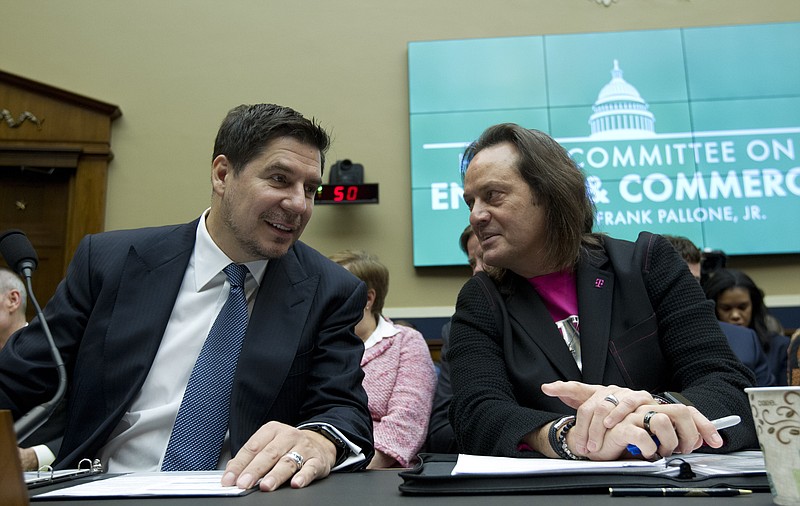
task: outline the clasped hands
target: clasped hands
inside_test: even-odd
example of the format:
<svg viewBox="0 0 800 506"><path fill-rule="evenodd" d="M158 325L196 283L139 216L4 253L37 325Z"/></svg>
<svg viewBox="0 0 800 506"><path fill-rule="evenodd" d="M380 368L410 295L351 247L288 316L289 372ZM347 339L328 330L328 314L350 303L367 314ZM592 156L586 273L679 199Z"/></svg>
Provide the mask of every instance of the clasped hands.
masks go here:
<svg viewBox="0 0 800 506"><path fill-rule="evenodd" d="M325 477L329 474L336 460L336 448L327 438L315 432L297 428L271 420L254 433L236 455L226 466L221 482L223 486L236 486L242 489L252 488L260 479L259 488L263 491L273 491L289 479L292 488L302 488L314 481Z"/></svg>
<svg viewBox="0 0 800 506"><path fill-rule="evenodd" d="M599 461L617 460L625 454L629 444L637 445L644 457L650 458L655 455L668 456L674 453L688 454L705 444L713 448L722 447L723 441L713 424L694 407L680 404L659 404L650 393L614 386L593 385L572 381L567 382L558 381L541 385L544 394L557 398L569 406L577 410L575 426L567 433L567 443L572 452L576 455ZM651 436L658 437L658 447Z"/></svg>

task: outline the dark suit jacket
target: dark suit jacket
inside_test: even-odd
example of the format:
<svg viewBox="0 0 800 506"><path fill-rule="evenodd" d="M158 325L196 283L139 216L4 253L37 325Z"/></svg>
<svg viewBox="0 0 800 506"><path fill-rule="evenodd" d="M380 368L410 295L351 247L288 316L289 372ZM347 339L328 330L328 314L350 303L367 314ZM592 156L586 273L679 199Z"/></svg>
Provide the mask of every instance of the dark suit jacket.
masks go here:
<svg viewBox="0 0 800 506"><path fill-rule="evenodd" d="M527 281L509 271L499 287L483 272L468 280L459 294L450 337L449 359L454 393L449 415L462 453L509 456L539 455L517 449L525 434L575 410L541 392L540 384L560 380L574 380L592 384L615 385L652 392L679 391L710 419L738 413L743 422L725 431L728 441L726 451L758 446L744 387L753 386L753 375L734 355L720 329L713 308L675 250L660 236L643 233L635 243L603 237L603 249L584 250L576 271L583 372L579 370L541 298Z"/></svg>
<svg viewBox="0 0 800 506"><path fill-rule="evenodd" d="M721 328L727 339L730 346L739 359L754 373L756 378L755 386L771 386L775 384L776 379L774 375L771 371L766 356L754 330L749 328L731 324L724 322L719 322Z"/></svg>
<svg viewBox="0 0 800 506"><path fill-rule="evenodd" d="M790 337L782 334L772 334L770 337L770 348L766 353L767 361L775 378L775 386L784 386L788 385L788 374L787 370L788 362L788 349L790 341Z"/></svg>
<svg viewBox="0 0 800 506"><path fill-rule="evenodd" d="M441 332L442 344L438 378L428 428L425 451L436 453L458 453L454 432L448 418L448 413L452 395L452 388L450 376L450 365L446 358L449 347L449 337L451 326L451 320L443 325Z"/></svg>
<svg viewBox="0 0 800 506"><path fill-rule="evenodd" d="M74 466L80 459L94 457L140 390L160 344L194 246L197 220L188 224L99 234L83 238L66 275L44 312L66 365L70 384L67 396L68 413L63 441L57 460L58 467ZM364 284L345 270L299 241L283 257L269 262L252 311L235 376L230 409L231 450L234 455L261 425L273 419L293 426L308 422L326 422L336 427L370 457L372 453L371 422L359 364L364 346L353 332L367 299ZM34 320L12 344L0 353L0 408L10 409L15 419L53 395L56 381L40 321Z"/></svg>

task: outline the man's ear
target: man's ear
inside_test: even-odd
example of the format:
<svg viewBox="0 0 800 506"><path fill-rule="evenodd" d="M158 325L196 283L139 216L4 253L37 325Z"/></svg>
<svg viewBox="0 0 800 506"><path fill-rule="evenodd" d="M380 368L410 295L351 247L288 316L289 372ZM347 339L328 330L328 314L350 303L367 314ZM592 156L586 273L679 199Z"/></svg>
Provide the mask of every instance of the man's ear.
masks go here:
<svg viewBox="0 0 800 506"><path fill-rule="evenodd" d="M21 305L22 299L21 295L19 291L15 289L11 289L6 295L7 305L10 312L13 312L19 309Z"/></svg>
<svg viewBox="0 0 800 506"><path fill-rule="evenodd" d="M223 195L226 185L227 177L233 175L233 168L225 155L218 155L212 162L211 180L212 184L212 189L215 194Z"/></svg>

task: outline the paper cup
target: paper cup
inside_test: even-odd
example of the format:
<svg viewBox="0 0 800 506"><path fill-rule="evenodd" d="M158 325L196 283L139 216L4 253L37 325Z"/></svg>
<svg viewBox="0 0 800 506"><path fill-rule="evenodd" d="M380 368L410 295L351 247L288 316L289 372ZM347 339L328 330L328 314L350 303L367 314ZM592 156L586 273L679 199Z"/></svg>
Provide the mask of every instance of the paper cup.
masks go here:
<svg viewBox="0 0 800 506"><path fill-rule="evenodd" d="M784 506L800 505L800 386L746 388L760 446L764 456L766 468L774 503Z"/></svg>

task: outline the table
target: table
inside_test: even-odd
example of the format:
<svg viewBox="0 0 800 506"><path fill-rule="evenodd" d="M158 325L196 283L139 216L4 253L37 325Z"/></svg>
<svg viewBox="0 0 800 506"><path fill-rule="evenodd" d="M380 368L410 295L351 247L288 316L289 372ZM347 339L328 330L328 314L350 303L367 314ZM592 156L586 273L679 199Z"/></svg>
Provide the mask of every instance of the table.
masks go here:
<svg viewBox="0 0 800 506"><path fill-rule="evenodd" d="M141 498L124 499L124 506L153 506L157 505L180 506L196 506L217 505L224 502L234 506L267 505L312 506L324 505L377 506L466 506L480 505L506 506L539 504L549 506L602 506L606 505L655 506L675 506L680 503L695 506L723 505L748 506L768 506L773 504L770 493L759 493L731 498L715 498L611 497L605 494L579 495L562 494L558 495L520 495L424 496L407 496L400 493L397 486L402 482L397 470L376 470L354 473L336 473L303 489L296 490L285 487L270 493L257 491L245 496L229 498ZM31 506L44 506L78 504L73 500L58 501L54 500L45 501L31 500ZM120 504L120 499L97 499L93 500L81 500L80 504L103 505ZM42 488L33 492L45 491L49 488Z"/></svg>

